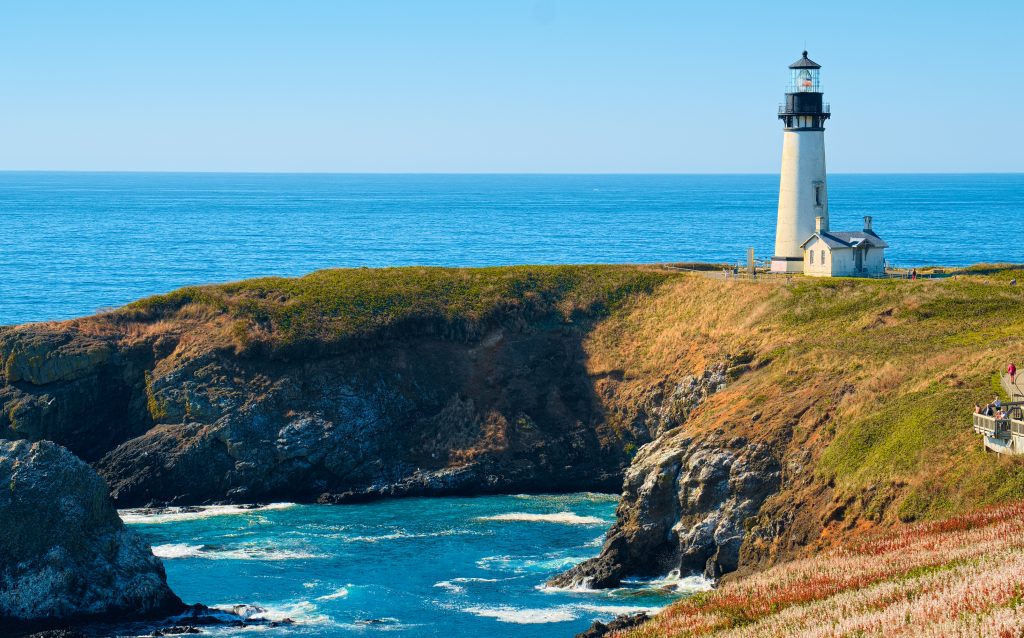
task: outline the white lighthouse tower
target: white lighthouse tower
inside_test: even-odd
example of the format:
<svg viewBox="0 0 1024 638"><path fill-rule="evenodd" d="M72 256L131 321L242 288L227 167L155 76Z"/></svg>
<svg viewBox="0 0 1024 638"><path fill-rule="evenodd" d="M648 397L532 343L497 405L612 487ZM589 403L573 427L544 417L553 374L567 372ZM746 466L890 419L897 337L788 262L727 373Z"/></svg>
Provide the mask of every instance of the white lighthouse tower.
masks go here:
<svg viewBox="0 0 1024 638"><path fill-rule="evenodd" d="M815 232L828 231L828 211L824 141L824 123L830 116L829 106L823 102L819 76L820 65L809 59L805 50L801 59L791 65L791 83L787 91L785 104L781 105L778 116L784 123L783 148L775 248L771 263L771 272L796 273L803 272L804 256L802 245Z"/></svg>

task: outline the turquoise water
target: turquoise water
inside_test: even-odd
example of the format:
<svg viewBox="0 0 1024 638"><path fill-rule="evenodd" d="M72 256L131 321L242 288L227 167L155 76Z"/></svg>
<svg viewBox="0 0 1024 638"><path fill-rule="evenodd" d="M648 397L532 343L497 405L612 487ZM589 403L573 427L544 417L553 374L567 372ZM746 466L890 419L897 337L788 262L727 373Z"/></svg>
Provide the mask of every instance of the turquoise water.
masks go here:
<svg viewBox="0 0 1024 638"><path fill-rule="evenodd" d="M760 256L771 256L779 178L772 175L350 175L79 173L0 173L0 268L0 324L74 317L182 286L268 275L295 276L326 267L409 265L481 266L521 263L648 262L743 259L748 245ZM873 214L877 231L892 245L887 256L897 265L1024 261L1016 238L1024 232L1024 174L1003 175L832 175L828 185L833 226L837 230L859 228L862 215Z"/></svg>
<svg viewBox="0 0 1024 638"><path fill-rule="evenodd" d="M163 557L170 585L184 600L229 608L236 604L257 605L266 610L254 616L271 619L292 618L296 625L260 631L269 635L343 636L382 631L391 636L508 636L513 637L572 636L596 619L609 619L623 612L657 609L680 596L704 586L697 578L646 583L606 592L544 590L545 579L599 552L602 537L613 520L617 497L591 494L457 498L420 498L341 506L279 504L250 512L234 506L213 507L202 511L152 515L123 510L122 517L152 543L156 554ZM214 633L237 634L248 630L223 628Z"/></svg>

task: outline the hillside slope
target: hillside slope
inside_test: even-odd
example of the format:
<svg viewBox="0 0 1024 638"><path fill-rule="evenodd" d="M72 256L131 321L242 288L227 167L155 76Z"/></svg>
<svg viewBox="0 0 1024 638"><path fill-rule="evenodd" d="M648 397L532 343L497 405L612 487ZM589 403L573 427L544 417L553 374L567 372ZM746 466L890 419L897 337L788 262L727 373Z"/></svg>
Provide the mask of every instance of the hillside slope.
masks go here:
<svg viewBox="0 0 1024 638"><path fill-rule="evenodd" d="M615 586L625 575L660 575L676 569L715 577L821 548L854 530L949 514L1024 496L1024 461L986 454L969 425L973 404L992 400L998 371L1024 351L1024 290L1008 284L1021 270L978 268L954 278L912 281L897 280L797 279L791 284L728 282L694 279L667 285L647 302L601 325L594 334L619 334L618 354L625 360L664 365L664 343L743 353L751 362L730 374L735 379L713 395L682 426L665 432L639 451L626 475L618 516L600 556L555 580L555 585Z"/></svg>
<svg viewBox="0 0 1024 638"><path fill-rule="evenodd" d="M899 529L858 535L817 556L785 563L673 605L639 628L612 634L618 638L679 638L701 636L720 638L815 638L917 636L1019 636L1024 625L1024 505L1020 502L935 521L905 526Z"/></svg>
<svg viewBox="0 0 1024 638"><path fill-rule="evenodd" d="M138 302L118 311L77 321L0 329L0 437L57 440L97 466L120 505L285 499L336 502L390 495L624 488L617 521L600 556L566 575L559 584L613 585L626 575L662 575L673 569L719 574L749 570L829 545L857 530L946 514L1024 496L1024 462L985 455L969 427L971 405L991 398L994 371L1024 352L1024 290L1007 283L1022 272L1007 268L977 269L950 279L911 281L814 280L730 282L658 267L569 266L478 269L325 270L300 279L267 279L188 289Z"/></svg>

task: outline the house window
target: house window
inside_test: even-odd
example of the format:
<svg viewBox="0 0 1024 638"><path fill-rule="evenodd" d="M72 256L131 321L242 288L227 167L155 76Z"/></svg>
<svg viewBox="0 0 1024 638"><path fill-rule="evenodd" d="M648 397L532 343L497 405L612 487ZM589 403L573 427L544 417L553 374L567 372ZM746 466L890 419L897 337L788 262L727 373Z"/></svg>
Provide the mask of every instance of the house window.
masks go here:
<svg viewBox="0 0 1024 638"><path fill-rule="evenodd" d="M809 261L810 265L814 265L814 251L812 250L813 251L809 251Z"/></svg>
<svg viewBox="0 0 1024 638"><path fill-rule="evenodd" d="M823 207L823 184L819 183L814 183L814 196L815 206L819 208Z"/></svg>
<svg viewBox="0 0 1024 638"><path fill-rule="evenodd" d="M825 263L825 252L823 249L820 254L820 262L823 266Z"/></svg>

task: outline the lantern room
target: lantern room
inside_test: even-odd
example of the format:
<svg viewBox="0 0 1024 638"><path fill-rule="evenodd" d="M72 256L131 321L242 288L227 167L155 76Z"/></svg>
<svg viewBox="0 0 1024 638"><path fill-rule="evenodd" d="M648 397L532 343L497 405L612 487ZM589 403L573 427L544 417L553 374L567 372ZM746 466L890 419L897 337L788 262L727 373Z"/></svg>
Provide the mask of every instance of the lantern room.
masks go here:
<svg viewBox="0 0 1024 638"><path fill-rule="evenodd" d="M821 93L821 88L819 75L821 66L816 63L807 57L807 51L803 51L802 58L789 66L791 73L791 85L786 93Z"/></svg>

